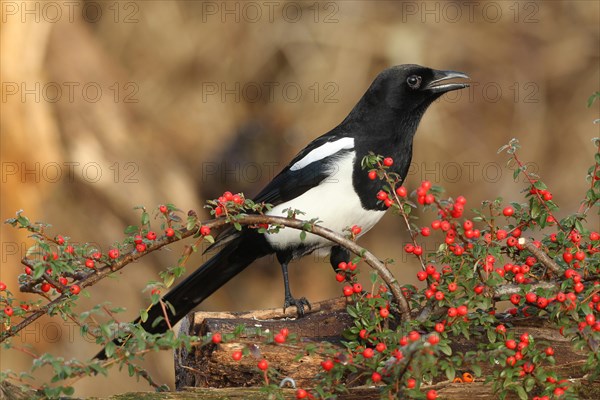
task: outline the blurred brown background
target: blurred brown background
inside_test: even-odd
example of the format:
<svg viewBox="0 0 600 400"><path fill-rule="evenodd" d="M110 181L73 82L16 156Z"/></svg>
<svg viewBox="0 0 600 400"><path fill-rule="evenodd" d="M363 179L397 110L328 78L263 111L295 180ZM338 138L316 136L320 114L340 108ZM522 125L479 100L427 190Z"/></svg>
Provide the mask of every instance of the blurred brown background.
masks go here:
<svg viewBox="0 0 600 400"><path fill-rule="evenodd" d="M517 136L523 145L522 156L547 182L564 214L575 210L586 186L585 174L594 153L590 139L600 133L592 121L600 115L598 105L586 109L586 99L599 88L600 3L595 1L502 2L278 1L17 2L3 1L1 35L2 64L1 143L2 170L1 217L4 221L22 208L31 219L53 223L54 231L70 237L76 242L96 242L104 249L122 237L123 228L138 221L135 205L155 206L167 202L202 212L203 202L228 190L252 196L303 146L341 121L381 69L397 64L412 63L467 72L474 82L470 90L448 95L430 107L417 134L412 169L406 185L412 190L424 178L446 187L449 196L465 195L471 208L491 197L519 200L522 183L514 183L497 148ZM281 306L283 298L280 271L273 259L255 264L200 306L211 310L236 310ZM141 291L146 280L158 278L157 271L176 262L181 245L127 267L123 273L92 288L86 306L108 301L128 307L124 320L136 315L149 299ZM46 318L15 340L30 342L36 350L84 358L96 353L97 347L78 338L72 325ZM400 220L390 215L361 241L380 258L395 258L394 272L401 281L415 282L416 263L401 253L408 234ZM327 263L309 257L291 268L292 291L315 302L341 294ZM23 233L2 225L2 280L14 289L22 268L18 262L30 242ZM149 388L144 382L137 383L116 371L108 378L87 379L77 384L77 395L98 395ZM153 355L147 365L159 381L173 383L171 355ZM1 354L1 369L28 369L32 360L14 352ZM589 223L600 228L597 215ZM202 263L199 254L189 265ZM433 251L435 239L426 247Z"/></svg>

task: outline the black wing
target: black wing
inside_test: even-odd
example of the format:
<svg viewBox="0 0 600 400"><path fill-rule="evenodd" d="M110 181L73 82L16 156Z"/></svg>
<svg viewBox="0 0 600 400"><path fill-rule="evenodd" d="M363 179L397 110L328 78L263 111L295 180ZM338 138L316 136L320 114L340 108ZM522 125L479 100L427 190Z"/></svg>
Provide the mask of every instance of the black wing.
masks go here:
<svg viewBox="0 0 600 400"><path fill-rule="evenodd" d="M260 191L252 200L256 203L267 203L275 206L300 196L307 191L318 185L330 175L334 171L328 167L328 164L347 152L352 151L352 149L343 149L324 158L307 165L297 170L292 170L291 167L306 156L313 150L331 141L348 137L335 129L330 132L314 140L295 156L293 160ZM204 252L221 247L240 233L234 227L226 227L216 238L216 242L208 247Z"/></svg>
<svg viewBox="0 0 600 400"><path fill-rule="evenodd" d="M327 165L341 155L346 153L352 149L343 149L322 159L307 165L297 170L290 170L292 166L302 159L312 151L325 144L342 138L346 136L334 130L314 140L306 147L294 157L292 161L261 190L253 199L257 203L268 203L274 206L298 197L312 188L318 185L331 174L331 170Z"/></svg>

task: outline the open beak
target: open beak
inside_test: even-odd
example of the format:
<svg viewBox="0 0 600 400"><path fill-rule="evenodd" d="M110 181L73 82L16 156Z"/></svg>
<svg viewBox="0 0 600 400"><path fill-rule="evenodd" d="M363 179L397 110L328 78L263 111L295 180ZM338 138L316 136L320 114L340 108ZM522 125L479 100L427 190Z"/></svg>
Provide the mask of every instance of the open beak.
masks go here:
<svg viewBox="0 0 600 400"><path fill-rule="evenodd" d="M468 75L464 73L456 71L438 71L440 70L434 72L434 80L425 86L424 90L434 93L443 93L451 91L465 88L469 86L467 83L442 83L451 79L469 79Z"/></svg>

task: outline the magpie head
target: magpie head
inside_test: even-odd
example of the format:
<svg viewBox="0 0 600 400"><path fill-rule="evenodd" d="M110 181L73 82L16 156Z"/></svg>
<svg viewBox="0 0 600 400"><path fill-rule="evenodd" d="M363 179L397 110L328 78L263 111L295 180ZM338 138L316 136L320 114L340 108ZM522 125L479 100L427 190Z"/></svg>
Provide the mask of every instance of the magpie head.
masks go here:
<svg viewBox="0 0 600 400"><path fill-rule="evenodd" d="M369 103L378 105L380 107L390 108L400 113L421 114L435 100L447 92L468 87L467 83L450 81L457 79L468 79L467 75L461 72L453 71L437 70L412 64L394 66L385 70L378 75L365 95L369 97Z"/></svg>

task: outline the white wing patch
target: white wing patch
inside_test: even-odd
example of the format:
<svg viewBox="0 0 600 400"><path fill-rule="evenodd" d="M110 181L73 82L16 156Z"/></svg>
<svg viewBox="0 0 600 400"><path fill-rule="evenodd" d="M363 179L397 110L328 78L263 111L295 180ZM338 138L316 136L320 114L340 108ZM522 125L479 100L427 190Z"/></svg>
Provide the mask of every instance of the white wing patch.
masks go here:
<svg viewBox="0 0 600 400"><path fill-rule="evenodd" d="M369 231L381 218L386 212L364 209L356 192L352 188L353 182L354 154L348 154L338 160L335 168L329 178L304 193L300 196L276 206L265 214L269 215L287 217L286 208L298 209L306 214L296 216L300 219L305 220L316 218L323 221L318 224L341 234L345 228L356 224L362 228L361 235ZM300 231L290 228L283 228L279 232L265 235L271 246L278 250L288 249L300 243ZM333 246L332 242L308 232L303 243L309 247L324 248ZM340 200L341 193L343 193L343 200Z"/></svg>
<svg viewBox="0 0 600 400"><path fill-rule="evenodd" d="M295 171L301 169L314 162L323 159L336 153L341 150L354 148L354 138L343 138L338 140L331 142L326 143L319 147L311 151L305 156L290 167L290 171Z"/></svg>

